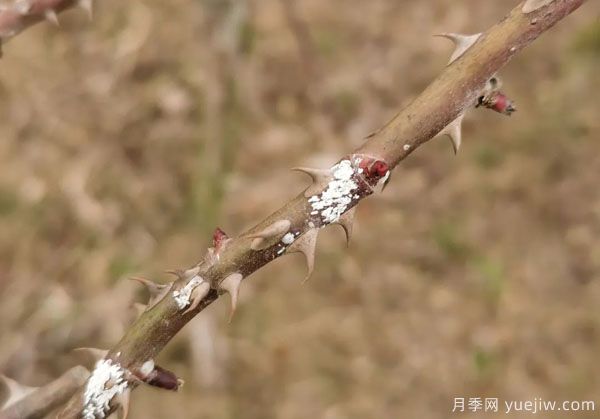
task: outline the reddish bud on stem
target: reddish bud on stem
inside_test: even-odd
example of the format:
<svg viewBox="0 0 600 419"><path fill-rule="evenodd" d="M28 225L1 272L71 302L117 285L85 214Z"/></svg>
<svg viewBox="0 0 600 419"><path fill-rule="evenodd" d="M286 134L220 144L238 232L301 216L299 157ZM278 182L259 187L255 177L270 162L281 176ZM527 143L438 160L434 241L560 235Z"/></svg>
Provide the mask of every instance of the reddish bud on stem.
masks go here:
<svg viewBox="0 0 600 419"><path fill-rule="evenodd" d="M503 92L495 91L489 95L481 98L479 102L478 106L483 106L487 108L506 115L510 116L516 109L514 102L507 97Z"/></svg>

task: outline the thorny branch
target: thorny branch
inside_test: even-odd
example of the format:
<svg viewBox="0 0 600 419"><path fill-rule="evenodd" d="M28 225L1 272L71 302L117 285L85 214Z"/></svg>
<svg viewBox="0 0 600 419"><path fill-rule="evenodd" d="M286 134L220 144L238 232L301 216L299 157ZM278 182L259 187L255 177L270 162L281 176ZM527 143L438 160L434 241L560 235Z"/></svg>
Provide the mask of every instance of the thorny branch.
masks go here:
<svg viewBox="0 0 600 419"><path fill-rule="evenodd" d="M85 385L78 390L59 414L59 418L104 418L120 407L126 415L130 392L137 386L144 383L176 391L182 383L173 373L155 365L154 359L179 330L197 314L225 292L231 297L231 315L235 312L239 290L244 278L278 257L293 252L303 252L308 266L308 277L313 270L316 241L320 229L330 224L341 224L350 240L355 206L362 200L386 185L395 166L422 144L440 134L449 135L456 153L461 145L460 126L465 113L472 108L481 106L509 115L515 110L514 104L500 91L500 82L495 73L519 51L560 20L579 7L586 0L527 0L516 7L499 23L484 33L471 35L447 33L440 35L451 39L457 45L448 66L418 97L351 154L344 157L329 169L296 168L312 177L312 183L307 189L254 227L233 239L219 229L214 230L213 244L201 261L188 269L173 272L177 277L172 283L162 285L137 277L150 290L151 298L144 311L109 353L97 352L97 363ZM21 18L21 25L7 25L6 11L0 11L0 35L4 41L33 20ZM65 0L28 0L33 4L52 4L67 7L76 2ZM54 17L47 7L35 15L35 21L45 18L52 21ZM16 31L7 36L6 27Z"/></svg>

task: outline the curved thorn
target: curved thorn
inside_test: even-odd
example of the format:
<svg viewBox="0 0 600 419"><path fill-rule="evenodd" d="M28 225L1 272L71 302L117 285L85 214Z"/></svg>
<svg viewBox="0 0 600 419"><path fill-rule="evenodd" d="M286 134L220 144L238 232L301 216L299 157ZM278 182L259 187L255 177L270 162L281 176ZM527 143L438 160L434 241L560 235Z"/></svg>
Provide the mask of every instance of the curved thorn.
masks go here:
<svg viewBox="0 0 600 419"><path fill-rule="evenodd" d="M332 178L331 171L328 169L319 169L303 167L295 167L290 170L301 172L309 175L312 179L312 183L304 192L305 197L309 197L316 194L321 192L328 185Z"/></svg>
<svg viewBox="0 0 600 419"><path fill-rule="evenodd" d="M356 206L347 211L334 223L340 225L343 229L345 233L347 246L349 246L352 235L356 211Z"/></svg>
<svg viewBox="0 0 600 419"><path fill-rule="evenodd" d="M290 170L294 171L298 171L304 173L308 175L315 181L317 181L324 178L330 178L331 176L331 171L328 169L322 169L303 167L295 167Z"/></svg>
<svg viewBox="0 0 600 419"><path fill-rule="evenodd" d="M248 236L250 238L272 238L284 234L288 231L291 226L290 220L278 220L262 230L256 233L254 233Z"/></svg>
<svg viewBox="0 0 600 419"><path fill-rule="evenodd" d="M229 293L231 300L231 309L229 319L229 323L231 323L234 314L236 310L239 295L240 285L243 278L242 274L237 272L231 274L224 279L219 285L220 289Z"/></svg>
<svg viewBox="0 0 600 419"><path fill-rule="evenodd" d="M193 267L188 269L183 272L183 276L190 279L199 274L200 270L200 266L197 265Z"/></svg>
<svg viewBox="0 0 600 419"><path fill-rule="evenodd" d="M314 269L315 252L316 246L316 242L318 235L319 230L315 228L309 230L301 236L294 241L287 250L288 253L294 253L298 252L304 254L307 265L307 274L303 281L304 284L310 277Z"/></svg>
<svg viewBox="0 0 600 419"><path fill-rule="evenodd" d="M391 179L391 170L383 182L381 189L381 192L383 192L389 183Z"/></svg>
<svg viewBox="0 0 600 419"><path fill-rule="evenodd" d="M250 234L246 237L254 239L251 244L251 249L256 251L266 249L269 245L270 239L279 238L289 231L291 224L290 220L278 220L268 226L262 230L256 233Z"/></svg>
<svg viewBox="0 0 600 419"><path fill-rule="evenodd" d="M119 413L118 415L119 419L127 419L129 413L130 397L131 392L130 389L127 389L121 393L117 395L116 400L117 405L118 403L119 409Z"/></svg>
<svg viewBox="0 0 600 419"><path fill-rule="evenodd" d="M78 0L77 4L78 4L79 7L85 11L89 19L92 20L93 18L93 0Z"/></svg>
<svg viewBox="0 0 600 419"><path fill-rule="evenodd" d="M151 280L146 278L140 277L131 277L128 279L136 281L145 286L148 290L153 296L158 295L163 289L167 287L167 285L163 284L158 284Z"/></svg>
<svg viewBox="0 0 600 419"><path fill-rule="evenodd" d="M44 16L46 20L58 28L60 25L57 14L56 13L53 9L48 9L44 12Z"/></svg>
<svg viewBox="0 0 600 419"><path fill-rule="evenodd" d="M464 114L461 115L445 127L439 134L442 135L446 135L450 138L453 148L455 155L460 148L462 141L462 136L461 131L462 121L464 117Z"/></svg>
<svg viewBox="0 0 600 419"><path fill-rule="evenodd" d="M191 294L191 303L189 307L183 314L187 314L188 312L192 311L197 308L201 301L207 296L210 291L210 285L208 282L204 281L193 290Z"/></svg>
<svg viewBox="0 0 600 419"><path fill-rule="evenodd" d="M183 277L184 277L185 273L183 270L179 269L171 269L163 271L166 273L174 276L178 278L179 279Z"/></svg>
<svg viewBox="0 0 600 419"><path fill-rule="evenodd" d="M451 40L455 45L455 49L451 55L448 64L452 63L457 59L477 41L480 37L482 33L471 34L473 35L467 35L455 33L440 33L433 36L444 37Z"/></svg>
<svg viewBox="0 0 600 419"><path fill-rule="evenodd" d="M129 280L134 280L140 283L146 287L150 293L150 297L147 306L147 310L153 307L161 300L162 300L169 291L173 283L167 284L158 284L151 280L141 277L130 277Z"/></svg>
<svg viewBox="0 0 600 419"><path fill-rule="evenodd" d="M31 387L23 385L16 381L0 373L0 409L8 408L12 405L36 390L36 387Z"/></svg>
<svg viewBox="0 0 600 419"><path fill-rule="evenodd" d="M138 318L146 311L147 307L147 305L141 303L135 302L134 302L132 307L135 312L135 317Z"/></svg>
<svg viewBox="0 0 600 419"><path fill-rule="evenodd" d="M547 5L553 1L554 0L527 0L524 4L522 8L522 13L527 14L532 12Z"/></svg>

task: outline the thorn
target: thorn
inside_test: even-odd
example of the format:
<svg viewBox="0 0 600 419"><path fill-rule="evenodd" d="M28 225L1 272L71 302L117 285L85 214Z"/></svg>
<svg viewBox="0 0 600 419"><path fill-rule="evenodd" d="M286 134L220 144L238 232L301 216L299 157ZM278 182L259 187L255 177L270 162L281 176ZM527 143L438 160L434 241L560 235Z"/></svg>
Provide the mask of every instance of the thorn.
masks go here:
<svg viewBox="0 0 600 419"><path fill-rule="evenodd" d="M127 419L129 413L130 397L131 393L130 389L126 389L122 393L118 394L116 398L116 402L119 407L119 413L118 415L119 419Z"/></svg>
<svg viewBox="0 0 600 419"><path fill-rule="evenodd" d="M6 408L12 405L36 390L36 387L31 387L23 385L12 379L0 373L0 409Z"/></svg>
<svg viewBox="0 0 600 419"><path fill-rule="evenodd" d="M185 276L185 272L183 270L179 269L172 269L168 270L163 271L166 273L174 276L178 278L176 279L180 279Z"/></svg>
<svg viewBox="0 0 600 419"><path fill-rule="evenodd" d="M131 277L130 280L134 280L139 282L147 288L150 294L150 298L146 309L150 309L167 294L171 287L172 283L168 285L164 284L158 284L151 280L141 277Z"/></svg>
<svg viewBox="0 0 600 419"><path fill-rule="evenodd" d="M266 239L276 237L286 233L291 227L291 222L288 220L280 220L271 224L267 227L257 233L247 236L253 238L261 238Z"/></svg>
<svg viewBox="0 0 600 419"><path fill-rule="evenodd" d="M307 274L303 281L303 283L307 281L310 277L314 269L315 252L316 246L316 242L318 235L319 230L315 228L309 230L294 241L287 250L287 253L294 253L299 252L304 254L307 265Z"/></svg>
<svg viewBox="0 0 600 419"><path fill-rule="evenodd" d="M460 148L462 140L461 127L462 121L464 117L464 113L463 113L453 121L449 124L441 131L440 131L439 135L447 135L451 140L454 152L456 155Z"/></svg>
<svg viewBox="0 0 600 419"><path fill-rule="evenodd" d="M195 288L193 290L191 294L191 303L189 307L183 314L186 314L191 311L197 308L200 302L207 296L210 291L210 285L208 282L204 281Z"/></svg>
<svg viewBox="0 0 600 419"><path fill-rule="evenodd" d="M57 27L60 27L60 25L57 14L56 13L53 9L48 9L44 12L44 16L46 20L52 24Z"/></svg>
<svg viewBox="0 0 600 419"><path fill-rule="evenodd" d="M164 289L168 287L168 285L162 284L158 284L151 280L141 277L131 277L130 279L138 282L145 286L153 297L154 297L160 294ZM170 270L169 273L173 273Z"/></svg>
<svg viewBox="0 0 600 419"><path fill-rule="evenodd" d="M133 308L135 312L135 316L136 320L138 318L146 311L147 307L146 305L136 302L134 303L132 308Z"/></svg>
<svg viewBox="0 0 600 419"><path fill-rule="evenodd" d="M269 245L270 240L275 238L279 238L289 231L292 223L288 220L280 220L271 224L262 230L257 233L254 233L247 236L248 238L252 238L254 239L251 244L251 249L256 251L266 249Z"/></svg>
<svg viewBox="0 0 600 419"><path fill-rule="evenodd" d="M470 35L466 35L455 33L440 33L433 36L444 37L451 40L455 45L455 49L452 54L449 60L448 64L452 63L457 59L479 39L481 35L481 33Z"/></svg>
<svg viewBox="0 0 600 419"><path fill-rule="evenodd" d="M527 0L524 4L522 8L522 13L526 14L530 13L538 9L547 5L553 1L554 0Z"/></svg>
<svg viewBox="0 0 600 419"><path fill-rule="evenodd" d="M82 365L90 370L94 368L95 364L100 360L105 359L109 351L96 348L81 347L83 348L74 348L72 351L79 360Z"/></svg>
<svg viewBox="0 0 600 419"><path fill-rule="evenodd" d="M356 211L356 206L347 211L334 223L340 225L343 229L345 233L346 238L347 246L349 246L352 235L354 222Z"/></svg>
<svg viewBox="0 0 600 419"><path fill-rule="evenodd" d="M382 186L381 187L381 192L383 192L389 183L391 179L391 170L383 182Z"/></svg>
<svg viewBox="0 0 600 419"><path fill-rule="evenodd" d="M187 279L190 279L199 274L200 270L200 266L197 265L193 267L188 269L183 272L183 276Z"/></svg>
<svg viewBox="0 0 600 419"><path fill-rule="evenodd" d="M332 178L331 171L328 169L318 169L302 167L297 167L290 170L302 172L308 175L312 178L313 183L304 191L304 196L309 197L316 194L321 192L328 185Z"/></svg>
<svg viewBox="0 0 600 419"><path fill-rule="evenodd" d="M231 323L234 314L236 310L239 295L240 285L243 278L242 274L237 272L231 274L224 279L219 285L219 289L220 289L229 293L231 300L231 309L229 319L229 323Z"/></svg>
<svg viewBox="0 0 600 419"><path fill-rule="evenodd" d="M78 0L77 4L78 4L79 7L85 11L90 21L91 20L93 19L93 0Z"/></svg>

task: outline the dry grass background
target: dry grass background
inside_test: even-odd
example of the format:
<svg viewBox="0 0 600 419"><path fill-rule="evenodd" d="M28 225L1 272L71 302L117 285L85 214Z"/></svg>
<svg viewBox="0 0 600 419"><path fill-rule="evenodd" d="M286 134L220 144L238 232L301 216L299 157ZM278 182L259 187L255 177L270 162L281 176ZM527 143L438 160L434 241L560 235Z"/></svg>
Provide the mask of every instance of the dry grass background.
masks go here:
<svg viewBox="0 0 600 419"><path fill-rule="evenodd" d="M440 0L436 1L276 0L99 1L91 25L80 11L61 15L62 29L40 24L7 44L0 68L0 370L26 384L40 385L57 376L74 362L69 350L83 346L109 347L117 342L135 313L130 304L146 297L127 277L139 274L167 281L163 270L190 265L202 255L215 225L236 235L302 189L305 179L288 171L289 167L308 164L326 166L357 145L417 94L443 69L451 49L449 42L429 35L443 31L477 32L498 21L515 2ZM299 284L305 269L299 256L284 257L253 276L242 290L241 306L232 324L227 326L228 301L219 301L191 322L161 356L160 362L187 380L182 393L174 394L143 388L133 394L132 418L437 418L450 417L454 397L484 396L505 399L592 399L600 410L600 312L600 100L600 5L592 1L532 45L502 72L506 90L520 108L510 119L488 111L474 111L466 121L463 150L454 158L447 139L432 140L399 166L384 194L361 205L355 239L346 251L341 230L327 229L319 242L316 273L306 286Z"/></svg>

